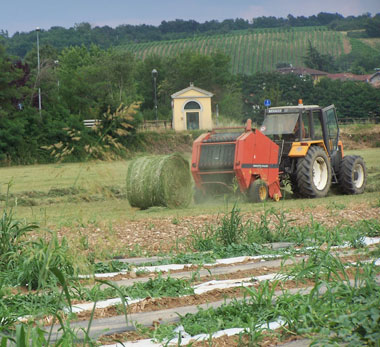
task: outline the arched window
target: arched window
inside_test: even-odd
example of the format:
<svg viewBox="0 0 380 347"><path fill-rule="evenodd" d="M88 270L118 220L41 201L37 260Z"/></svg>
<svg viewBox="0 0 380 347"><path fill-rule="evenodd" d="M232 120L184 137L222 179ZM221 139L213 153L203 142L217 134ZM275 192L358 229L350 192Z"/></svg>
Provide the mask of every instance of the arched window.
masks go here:
<svg viewBox="0 0 380 347"><path fill-rule="evenodd" d="M184 109L196 110L201 109L200 105L198 105L200 104L194 101L189 101L189 103L188 101L184 107Z"/></svg>

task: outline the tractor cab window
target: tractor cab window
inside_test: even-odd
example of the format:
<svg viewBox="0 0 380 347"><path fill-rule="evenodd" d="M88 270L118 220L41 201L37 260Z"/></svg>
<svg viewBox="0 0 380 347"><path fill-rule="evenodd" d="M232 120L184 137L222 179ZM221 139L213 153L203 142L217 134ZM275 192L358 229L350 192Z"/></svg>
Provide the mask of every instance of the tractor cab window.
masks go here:
<svg viewBox="0 0 380 347"><path fill-rule="evenodd" d="M303 112L302 115L302 123L303 121L302 128L302 137L305 138L310 138L310 121L309 112Z"/></svg>
<svg viewBox="0 0 380 347"><path fill-rule="evenodd" d="M331 152L332 151L336 150L337 145L338 131L338 127L335 113L335 109L334 107L330 107L326 109L325 108L327 126L328 132L328 139Z"/></svg>
<svg viewBox="0 0 380 347"><path fill-rule="evenodd" d="M318 111L313 111L313 122L314 134L313 139L315 140L319 140L323 139L322 120L322 115L320 110L316 110Z"/></svg>
<svg viewBox="0 0 380 347"><path fill-rule="evenodd" d="M295 113L271 113L267 114L261 127L260 130L262 132L266 135L280 135L293 134L299 117L299 112Z"/></svg>

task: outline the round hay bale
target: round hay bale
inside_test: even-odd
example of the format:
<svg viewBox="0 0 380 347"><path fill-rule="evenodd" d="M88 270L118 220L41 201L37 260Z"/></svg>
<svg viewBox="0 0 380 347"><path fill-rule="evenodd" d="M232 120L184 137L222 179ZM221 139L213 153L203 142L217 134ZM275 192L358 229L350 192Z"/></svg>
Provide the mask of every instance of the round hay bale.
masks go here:
<svg viewBox="0 0 380 347"><path fill-rule="evenodd" d="M178 154L172 154L163 156L147 156L138 158L130 162L127 172L127 196L131 206L145 209L154 206L165 206L170 208L187 207L192 199L192 184L188 161Z"/></svg>

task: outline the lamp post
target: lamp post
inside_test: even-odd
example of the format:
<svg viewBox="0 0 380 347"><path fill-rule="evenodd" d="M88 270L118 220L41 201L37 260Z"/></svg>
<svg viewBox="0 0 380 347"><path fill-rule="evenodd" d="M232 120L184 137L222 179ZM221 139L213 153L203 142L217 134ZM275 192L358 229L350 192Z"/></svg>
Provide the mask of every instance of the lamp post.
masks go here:
<svg viewBox="0 0 380 347"><path fill-rule="evenodd" d="M38 69L38 75L37 73L38 82L39 84L40 66L40 60L39 43L39 34L40 28L38 27L36 28L37 38L37 57L38 63L37 61ZM41 118L41 108L42 110L41 103L41 89L39 85L38 90L38 94L39 108L39 112Z"/></svg>
<svg viewBox="0 0 380 347"><path fill-rule="evenodd" d="M158 71L155 69L152 70L152 74L154 85L154 102L155 112L155 116L156 122L158 119L158 114L157 97L157 89L156 84L157 86L157 81Z"/></svg>

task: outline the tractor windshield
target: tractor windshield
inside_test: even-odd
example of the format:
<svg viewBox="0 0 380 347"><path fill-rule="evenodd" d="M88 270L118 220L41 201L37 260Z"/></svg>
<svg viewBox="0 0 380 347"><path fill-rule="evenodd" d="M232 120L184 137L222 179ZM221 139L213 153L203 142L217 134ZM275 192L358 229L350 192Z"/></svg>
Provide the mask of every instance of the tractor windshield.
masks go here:
<svg viewBox="0 0 380 347"><path fill-rule="evenodd" d="M276 135L289 134L293 134L297 128L296 124L299 117L299 112L295 113L271 113L267 114L261 127L260 130L262 132L266 135Z"/></svg>

